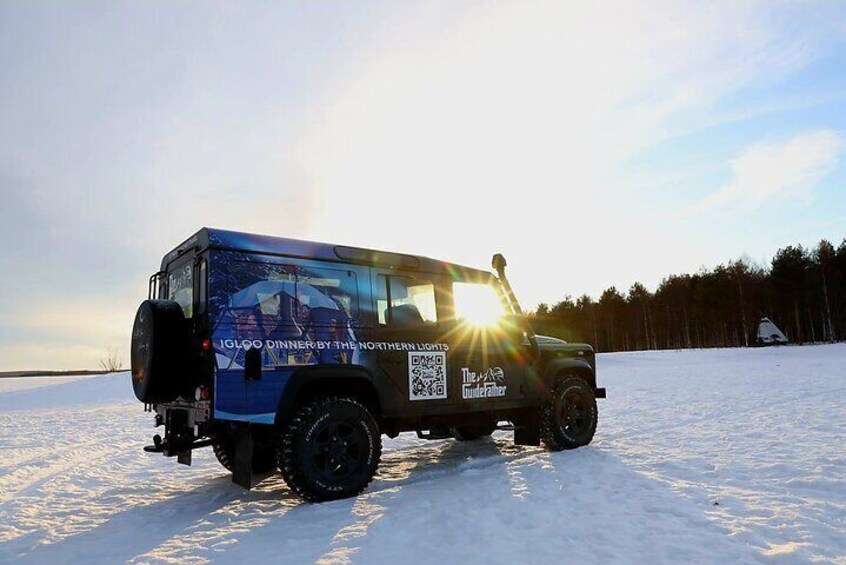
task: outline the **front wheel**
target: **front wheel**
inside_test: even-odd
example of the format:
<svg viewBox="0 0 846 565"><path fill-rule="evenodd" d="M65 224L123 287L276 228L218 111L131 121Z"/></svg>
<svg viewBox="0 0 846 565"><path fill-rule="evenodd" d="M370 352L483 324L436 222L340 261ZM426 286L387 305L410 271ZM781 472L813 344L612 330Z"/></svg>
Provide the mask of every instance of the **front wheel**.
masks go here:
<svg viewBox="0 0 846 565"><path fill-rule="evenodd" d="M362 492L372 480L381 456L381 437L377 423L368 408L354 397L329 397L314 400L298 408L291 422L284 428L279 439L278 465L284 479L292 491L307 501L316 502L339 499L354 496Z"/></svg>
<svg viewBox="0 0 846 565"><path fill-rule="evenodd" d="M540 422L541 439L547 448L553 451L577 448L591 443L597 425L598 413L594 391L583 378L575 376L567 376L559 380L549 400L541 407Z"/></svg>

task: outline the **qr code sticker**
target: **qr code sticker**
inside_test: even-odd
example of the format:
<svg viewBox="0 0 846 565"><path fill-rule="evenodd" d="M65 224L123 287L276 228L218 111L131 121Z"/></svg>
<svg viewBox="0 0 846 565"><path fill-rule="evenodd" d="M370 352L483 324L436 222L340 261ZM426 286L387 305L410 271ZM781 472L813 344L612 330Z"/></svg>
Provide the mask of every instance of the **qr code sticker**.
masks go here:
<svg viewBox="0 0 846 565"><path fill-rule="evenodd" d="M408 352L409 401L419 400L440 399L447 398L446 356L445 352Z"/></svg>

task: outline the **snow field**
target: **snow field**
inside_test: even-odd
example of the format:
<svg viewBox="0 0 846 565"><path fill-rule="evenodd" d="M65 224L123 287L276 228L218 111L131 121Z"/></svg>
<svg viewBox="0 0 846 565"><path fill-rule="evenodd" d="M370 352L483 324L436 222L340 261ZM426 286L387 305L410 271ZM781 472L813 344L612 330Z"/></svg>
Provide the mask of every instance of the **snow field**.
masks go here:
<svg viewBox="0 0 846 565"><path fill-rule="evenodd" d="M38 376L0 393L0 562L39 563L242 563L256 558L288 563L580 563L846 563L846 465L843 448L846 431L846 345L762 349L646 352L599 356L599 383L609 389L609 399L600 401L600 425L592 446L559 454L511 444L511 433L497 432L493 439L469 443L418 440L412 433L385 442L378 478L364 494L355 499L315 505L299 503L275 474L249 493L235 486L208 449L196 452L193 468L140 450L154 432L151 416L135 401L126 374L47 382Z"/></svg>

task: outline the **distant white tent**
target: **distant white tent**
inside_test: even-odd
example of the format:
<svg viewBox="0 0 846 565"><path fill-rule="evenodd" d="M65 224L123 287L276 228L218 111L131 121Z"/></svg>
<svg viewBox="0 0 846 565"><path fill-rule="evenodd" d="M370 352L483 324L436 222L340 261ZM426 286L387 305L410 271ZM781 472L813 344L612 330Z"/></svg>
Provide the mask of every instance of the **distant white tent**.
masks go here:
<svg viewBox="0 0 846 565"><path fill-rule="evenodd" d="M762 318L758 326L757 337L756 341L758 345L772 345L785 344L789 342L789 341L782 331L768 318Z"/></svg>

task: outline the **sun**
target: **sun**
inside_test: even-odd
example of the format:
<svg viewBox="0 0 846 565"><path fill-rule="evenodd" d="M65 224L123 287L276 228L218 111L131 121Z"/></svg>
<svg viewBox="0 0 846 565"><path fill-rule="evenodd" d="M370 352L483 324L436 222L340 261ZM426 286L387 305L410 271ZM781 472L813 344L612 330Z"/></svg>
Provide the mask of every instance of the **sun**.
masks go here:
<svg viewBox="0 0 846 565"><path fill-rule="evenodd" d="M495 289L490 284L468 283L460 283L456 282L453 287L456 318L464 320L470 324L480 326L494 326L505 313L503 306Z"/></svg>

